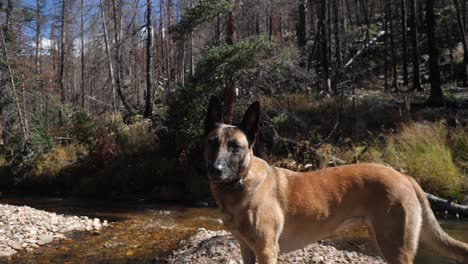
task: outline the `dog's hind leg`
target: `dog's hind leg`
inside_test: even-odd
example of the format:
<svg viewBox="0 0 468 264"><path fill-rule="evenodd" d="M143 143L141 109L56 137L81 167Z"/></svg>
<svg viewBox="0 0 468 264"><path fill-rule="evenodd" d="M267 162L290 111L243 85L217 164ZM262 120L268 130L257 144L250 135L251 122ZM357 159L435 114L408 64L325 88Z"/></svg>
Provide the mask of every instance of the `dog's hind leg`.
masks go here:
<svg viewBox="0 0 468 264"><path fill-rule="evenodd" d="M411 206L400 204L394 204L389 208L381 207L371 219L371 228L377 245L386 261L390 264L412 264L417 250L422 219L421 216L421 208L418 204L410 202Z"/></svg>

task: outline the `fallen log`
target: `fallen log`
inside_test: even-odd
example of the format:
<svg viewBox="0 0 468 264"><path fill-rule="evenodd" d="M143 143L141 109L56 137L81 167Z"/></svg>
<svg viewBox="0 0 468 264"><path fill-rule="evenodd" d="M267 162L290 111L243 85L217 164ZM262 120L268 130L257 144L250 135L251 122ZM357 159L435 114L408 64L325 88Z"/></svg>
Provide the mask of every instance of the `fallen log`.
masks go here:
<svg viewBox="0 0 468 264"><path fill-rule="evenodd" d="M434 195L427 193L425 193L425 194L429 201L431 205L432 210L437 213L447 213L453 215L457 215L460 217L468 218L468 206L462 205L461 205L454 203L450 200L443 199Z"/></svg>

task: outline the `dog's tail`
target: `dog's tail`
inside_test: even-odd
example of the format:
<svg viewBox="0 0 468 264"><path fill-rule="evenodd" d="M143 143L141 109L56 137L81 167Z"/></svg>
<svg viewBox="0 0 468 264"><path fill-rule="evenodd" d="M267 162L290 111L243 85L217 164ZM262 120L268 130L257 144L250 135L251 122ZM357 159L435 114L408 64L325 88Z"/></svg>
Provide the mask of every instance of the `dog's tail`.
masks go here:
<svg viewBox="0 0 468 264"><path fill-rule="evenodd" d="M463 263L468 263L468 245L449 236L440 226L432 210L423 190L413 178L409 177L422 208L422 216L421 241L432 249L441 253L442 254L462 262Z"/></svg>

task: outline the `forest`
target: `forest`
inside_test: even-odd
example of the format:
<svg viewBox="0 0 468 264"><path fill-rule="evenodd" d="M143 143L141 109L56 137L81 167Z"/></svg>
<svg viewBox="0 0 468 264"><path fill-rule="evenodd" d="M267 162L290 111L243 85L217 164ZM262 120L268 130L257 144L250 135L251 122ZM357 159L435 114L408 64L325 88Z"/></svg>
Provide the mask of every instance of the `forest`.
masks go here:
<svg viewBox="0 0 468 264"><path fill-rule="evenodd" d="M278 166L304 171L338 165L370 161L389 165L416 178L429 193L462 202L468 193L468 165L468 101L467 2L463 0L287 0L145 0L5 0L0 3L0 185L4 193L31 193L91 197L143 197L167 201L196 201L210 198L202 155L204 121L209 97L216 94L223 102L225 123L238 123L244 110L253 101L260 101L262 109L261 132L254 153Z"/></svg>

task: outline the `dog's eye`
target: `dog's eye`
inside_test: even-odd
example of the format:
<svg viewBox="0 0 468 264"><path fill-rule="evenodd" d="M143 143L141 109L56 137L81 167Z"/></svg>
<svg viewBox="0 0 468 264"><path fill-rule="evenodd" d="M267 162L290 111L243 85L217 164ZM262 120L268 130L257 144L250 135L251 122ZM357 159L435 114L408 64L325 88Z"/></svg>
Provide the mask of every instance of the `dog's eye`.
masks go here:
<svg viewBox="0 0 468 264"><path fill-rule="evenodd" d="M236 141L232 141L228 143L229 150L230 148L233 151L238 151L241 147Z"/></svg>

